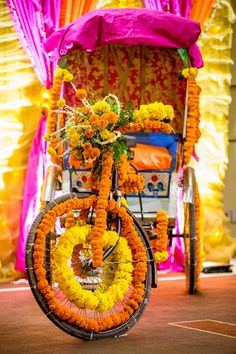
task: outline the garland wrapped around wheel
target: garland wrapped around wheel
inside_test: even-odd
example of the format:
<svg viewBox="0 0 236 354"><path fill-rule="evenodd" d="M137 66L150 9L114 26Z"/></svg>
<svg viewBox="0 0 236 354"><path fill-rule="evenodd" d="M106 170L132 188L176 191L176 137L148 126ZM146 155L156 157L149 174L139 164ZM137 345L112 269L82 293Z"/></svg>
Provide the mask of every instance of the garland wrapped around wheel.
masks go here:
<svg viewBox="0 0 236 354"><path fill-rule="evenodd" d="M91 225L86 225L81 227L75 226L67 230L60 237L58 242L53 249L52 273L53 281L58 283L58 287L72 304L76 305L77 310L73 310L71 306L62 303L57 297L58 289L54 290L48 278L45 268L45 251L44 247L47 235L52 231L57 217L61 217L72 210L85 210L92 206L96 207L97 202L95 196L91 196L85 199L70 199L63 203L54 206L52 209L45 213L36 231L36 235L33 254L34 264L34 270L37 280L37 287L41 292L45 299L50 310L54 312L59 318L69 323L89 331L99 332L109 329L127 321L138 307L143 298L145 287L145 280L147 269L147 260L146 251L133 225L132 219L127 213L125 208L119 207L118 203L113 200L109 201L106 210L120 217L122 221L122 225L121 236L115 252L112 255L108 263L103 265L103 280L95 290L82 289L80 284L75 280L73 269L69 267L68 262L72 257L74 248L81 245L86 257L86 245L91 243L90 239L92 231ZM107 231L103 234L102 241L102 247L104 250L117 242L118 236L115 231ZM130 282L132 285L132 292L129 296L122 311L112 314L108 314L107 311L122 300L128 289ZM96 311L101 314L97 319L86 317L77 311L84 308ZM109 274L113 274L113 280L109 279ZM117 264L115 273L112 268ZM104 316L100 317L103 312Z"/></svg>

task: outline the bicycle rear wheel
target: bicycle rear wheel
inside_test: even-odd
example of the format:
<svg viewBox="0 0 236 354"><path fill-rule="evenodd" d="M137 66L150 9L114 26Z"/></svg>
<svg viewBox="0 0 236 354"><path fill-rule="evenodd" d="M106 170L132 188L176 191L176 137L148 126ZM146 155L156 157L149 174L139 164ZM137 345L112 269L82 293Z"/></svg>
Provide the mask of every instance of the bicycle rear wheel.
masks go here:
<svg viewBox="0 0 236 354"><path fill-rule="evenodd" d="M110 220L114 220L119 216L121 220L121 234L120 239L114 231L108 231L104 234L103 245L103 251L116 244L114 251L104 260L102 268L93 269L87 261L93 255L89 236L96 216L94 210L96 202L96 196L84 193L71 193L58 198L48 204L44 210L39 213L32 226L28 237L26 249L26 260L28 279L35 298L42 310L53 323L70 335L86 340L91 340L122 335L135 325L143 313L149 299L152 279L151 272L151 267L145 245L145 236L133 226L132 219L127 213L124 208L120 208L114 200L110 202L108 209ZM65 218L70 213L71 228L65 225Z"/></svg>
<svg viewBox="0 0 236 354"><path fill-rule="evenodd" d="M196 223L195 208L195 204L187 203L185 205L185 233L184 237L185 247L185 270L187 290L190 295L194 294L197 289L197 268L196 245Z"/></svg>

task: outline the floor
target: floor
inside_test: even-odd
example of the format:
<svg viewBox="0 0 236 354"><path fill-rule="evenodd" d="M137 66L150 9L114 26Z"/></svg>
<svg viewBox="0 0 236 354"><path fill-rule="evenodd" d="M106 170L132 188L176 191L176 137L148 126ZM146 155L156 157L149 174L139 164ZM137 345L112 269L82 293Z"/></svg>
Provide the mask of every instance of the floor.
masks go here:
<svg viewBox="0 0 236 354"><path fill-rule="evenodd" d="M192 296L185 294L185 278L181 273L175 274L160 274L158 288L153 290L148 307L138 324L125 336L119 338L88 342L81 341L64 333L56 327L44 316L33 297L26 281L22 280L15 283L0 285L0 354L42 354L94 354L98 353L105 354L127 353L132 354L152 354L156 353L175 354L236 354L236 274L202 275L201 280L201 291L198 295Z"/></svg>

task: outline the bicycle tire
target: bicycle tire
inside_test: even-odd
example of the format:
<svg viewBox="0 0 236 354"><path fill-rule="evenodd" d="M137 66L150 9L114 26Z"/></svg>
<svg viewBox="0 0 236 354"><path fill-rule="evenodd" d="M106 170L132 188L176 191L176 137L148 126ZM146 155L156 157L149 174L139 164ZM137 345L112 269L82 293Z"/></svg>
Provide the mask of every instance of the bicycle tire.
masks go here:
<svg viewBox="0 0 236 354"><path fill-rule="evenodd" d="M62 196L49 203L39 214L34 221L30 230L26 247L26 266L29 283L33 294L38 304L46 315L55 325L68 334L83 340L95 340L110 337L118 337L124 334L135 325L142 315L148 301L150 294L152 279L151 264L147 261L147 269L146 278L144 282L144 294L138 308L134 312L132 316L128 320L121 324L100 332L95 332L86 330L72 323L69 323L65 320L63 320L59 317L50 309L46 300L43 294L37 286L37 279L34 268L34 259L33 254L36 235L36 231L38 227L43 219L44 214L53 209L57 205L65 202L71 199L84 199L91 195L86 193L71 193ZM135 228L142 243L145 248L145 236L135 225ZM44 264L46 273L48 270L48 265ZM52 265L50 262L50 270ZM148 257L147 250L146 253Z"/></svg>
<svg viewBox="0 0 236 354"><path fill-rule="evenodd" d="M185 243L185 269L187 289L188 293L191 295L195 294L197 290L197 262L196 249L197 245L196 234L196 223L195 204L190 203L186 203L185 210L185 217L187 220L188 226L188 230L184 237Z"/></svg>

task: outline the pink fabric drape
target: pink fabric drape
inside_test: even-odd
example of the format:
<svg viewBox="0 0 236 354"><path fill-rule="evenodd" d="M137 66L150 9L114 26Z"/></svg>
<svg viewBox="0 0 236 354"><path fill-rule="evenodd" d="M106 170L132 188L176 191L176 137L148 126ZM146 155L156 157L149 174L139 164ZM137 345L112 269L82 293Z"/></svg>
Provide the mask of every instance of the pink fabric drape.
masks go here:
<svg viewBox="0 0 236 354"><path fill-rule="evenodd" d="M26 52L31 61L36 74L41 83L47 88L50 88L56 63L51 62L47 54L44 50L43 41L55 31L59 28L60 6L61 0L7 0L14 26L22 46ZM46 168L46 144L43 138L45 127L45 122L46 118L42 116L34 139L29 157L24 189L24 194L21 214L20 229L20 233L18 241L18 245L16 265L16 269L25 272L25 247L28 234L31 225L38 212L39 206L40 188L43 182Z"/></svg>
<svg viewBox="0 0 236 354"><path fill-rule="evenodd" d="M189 48L189 52L192 59L193 65L199 68L203 66L203 62L198 48L196 42L201 31L198 23L194 21L162 12L163 11L153 11L149 9L137 8L113 9L105 9L95 10L83 16L77 20L53 33L45 42L45 48L55 61L72 49L79 48L82 50L95 51L97 47L107 45L105 44L140 45L173 48Z"/></svg>
<svg viewBox="0 0 236 354"><path fill-rule="evenodd" d="M165 12L169 12L178 16L189 18L190 14L191 5L193 0L144 0L144 4L145 8L148 8L153 10L157 10Z"/></svg>
<svg viewBox="0 0 236 354"><path fill-rule="evenodd" d="M40 187L42 186L48 162L46 153L47 149L47 143L43 137L45 132L46 124L46 116L42 116L39 123L38 128L33 141L28 161L28 166L26 175L23 200L20 224L20 232L18 241L17 258L15 268L20 271L25 272L25 249L28 233L30 229L32 223L39 211L40 203Z"/></svg>
<svg viewBox="0 0 236 354"><path fill-rule="evenodd" d="M32 63L35 72L41 83L48 89L52 83L52 79L55 63L54 64L49 60L48 56L44 51L42 43L52 33L59 28L60 4L60 0L7 0L8 7L9 7L15 29L22 45Z"/></svg>

